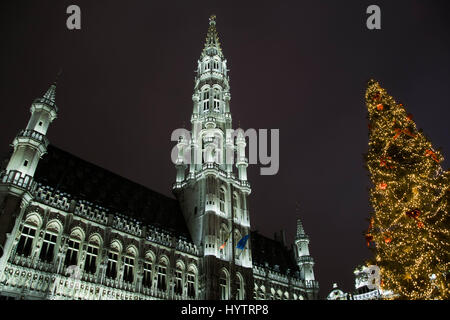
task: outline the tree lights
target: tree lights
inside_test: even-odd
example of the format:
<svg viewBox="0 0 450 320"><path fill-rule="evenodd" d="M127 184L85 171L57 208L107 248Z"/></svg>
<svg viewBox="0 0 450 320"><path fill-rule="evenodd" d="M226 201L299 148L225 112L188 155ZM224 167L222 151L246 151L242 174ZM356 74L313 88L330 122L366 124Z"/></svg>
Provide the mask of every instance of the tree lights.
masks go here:
<svg viewBox="0 0 450 320"><path fill-rule="evenodd" d="M450 194L450 171L443 172L440 164L444 158L440 152L432 147L431 143L417 127L412 119L412 115L407 113L403 105L397 103L375 80L370 80L365 95L369 124L369 145L366 162L373 185L370 191L370 199L374 211L371 215L370 225L365 237L367 244L373 248L375 255L375 264L380 267L383 289L392 290L396 298L403 299L450 299L449 285L450 255L450 220L449 216Z"/></svg>

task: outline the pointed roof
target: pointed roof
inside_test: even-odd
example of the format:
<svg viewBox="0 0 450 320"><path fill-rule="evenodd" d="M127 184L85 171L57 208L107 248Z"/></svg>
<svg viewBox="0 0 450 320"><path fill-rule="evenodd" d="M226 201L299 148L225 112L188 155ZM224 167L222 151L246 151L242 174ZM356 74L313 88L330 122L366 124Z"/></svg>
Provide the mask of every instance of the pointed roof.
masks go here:
<svg viewBox="0 0 450 320"><path fill-rule="evenodd" d="M306 236L301 220L298 217L297 222L297 229L296 238L301 238Z"/></svg>
<svg viewBox="0 0 450 320"><path fill-rule="evenodd" d="M54 104L56 103L56 80L49 88L44 95L43 98L48 100Z"/></svg>
<svg viewBox="0 0 450 320"><path fill-rule="evenodd" d="M72 199L82 202L87 202L107 209L109 213L130 218L140 222L144 226L155 227L170 234L185 238L188 243L192 241L180 207L178 201L174 198L166 196L91 163L52 145L48 145L47 152L39 162L34 178L40 184L70 195Z"/></svg>
<svg viewBox="0 0 450 320"><path fill-rule="evenodd" d="M216 29L216 17L214 14L210 16L209 21L209 26L206 38L205 45L205 46L202 52L202 57L206 55L214 55L216 54L223 58L223 55L220 44L219 39L218 33Z"/></svg>
<svg viewBox="0 0 450 320"><path fill-rule="evenodd" d="M296 239L303 239L308 238L308 237L305 232L303 226L302 222L301 222L300 218L297 218L297 226ZM300 210L300 205L297 201L296 206L296 212L297 216L299 216Z"/></svg>
<svg viewBox="0 0 450 320"><path fill-rule="evenodd" d="M56 88L58 79L61 73L61 70L60 73L59 71L55 80L50 86L43 96L41 97L43 98L38 98L34 101L44 103L56 109L56 112L58 109L56 105Z"/></svg>

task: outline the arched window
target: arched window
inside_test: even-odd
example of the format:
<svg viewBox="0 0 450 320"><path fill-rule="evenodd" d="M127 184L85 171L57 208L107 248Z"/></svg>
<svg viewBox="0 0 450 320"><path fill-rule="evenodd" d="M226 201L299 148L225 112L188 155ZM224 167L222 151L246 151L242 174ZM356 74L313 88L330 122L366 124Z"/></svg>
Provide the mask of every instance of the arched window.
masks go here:
<svg viewBox="0 0 450 320"><path fill-rule="evenodd" d="M261 286L259 294L259 298L262 300L265 300L265 287L263 286Z"/></svg>
<svg viewBox="0 0 450 320"><path fill-rule="evenodd" d="M153 258L151 254L147 254L144 262L143 269L143 286L149 288L153 287L152 286L152 267L154 259Z"/></svg>
<svg viewBox="0 0 450 320"><path fill-rule="evenodd" d="M47 229L44 235L44 237L39 257L40 259L41 260L49 263L53 262L56 244L58 236L59 230L60 230L59 225L55 222L51 222L47 227Z"/></svg>
<svg viewBox="0 0 450 320"><path fill-rule="evenodd" d="M270 291L270 295L269 300L273 300L275 299L275 295L276 293L273 287L272 289L271 287Z"/></svg>
<svg viewBox="0 0 450 320"><path fill-rule="evenodd" d="M157 287L159 290L166 291L167 287L167 263L166 259L161 259L157 270Z"/></svg>
<svg viewBox="0 0 450 320"><path fill-rule="evenodd" d="M213 60L213 69L217 71L220 71L220 62L216 60Z"/></svg>
<svg viewBox="0 0 450 320"><path fill-rule="evenodd" d="M80 245L81 239L78 235L78 233L72 233L68 241L68 246L64 262L65 266L76 265L78 265L78 258L80 249Z"/></svg>
<svg viewBox="0 0 450 320"><path fill-rule="evenodd" d="M86 256L85 260L84 269L87 273L94 274L96 273L97 265L97 259L101 242L98 236L93 236L89 241L86 252Z"/></svg>
<svg viewBox="0 0 450 320"><path fill-rule="evenodd" d="M211 69L211 62L210 60L206 60L205 62L204 60L204 71L207 71Z"/></svg>
<svg viewBox="0 0 450 320"><path fill-rule="evenodd" d="M281 290L278 290L277 293L276 299L278 300L282 300L282 296L283 294Z"/></svg>
<svg viewBox="0 0 450 320"><path fill-rule="evenodd" d="M222 188L220 188L219 193L219 208L222 213L225 213L225 190Z"/></svg>
<svg viewBox="0 0 450 320"><path fill-rule="evenodd" d="M118 259L119 255L121 249L119 244L118 241L114 241L111 245L111 249L108 253L108 259L106 271L106 277L110 278L115 280L117 277Z"/></svg>
<svg viewBox="0 0 450 320"><path fill-rule="evenodd" d="M238 274L237 272L235 281L236 291L236 300L244 300L244 285L243 278L239 272Z"/></svg>
<svg viewBox="0 0 450 320"><path fill-rule="evenodd" d="M178 295L182 295L183 291L183 270L182 265L177 263L175 273L175 284L174 293Z"/></svg>
<svg viewBox="0 0 450 320"><path fill-rule="evenodd" d="M219 112L220 110L220 101L221 103L220 96L220 91L216 88L214 89L213 98L213 103L214 111Z"/></svg>
<svg viewBox="0 0 450 320"><path fill-rule="evenodd" d="M203 111L205 112L209 110L210 104L210 99L209 88L204 88L202 92L202 99Z"/></svg>
<svg viewBox="0 0 450 320"><path fill-rule="evenodd" d="M134 279L134 276L135 258L138 252L132 247L128 249L124 259L123 280L129 283L133 283Z"/></svg>
<svg viewBox="0 0 450 320"><path fill-rule="evenodd" d="M228 274L225 269L223 269L220 274L219 282L220 290L220 299L223 300L228 300L229 298L229 279Z"/></svg>
<svg viewBox="0 0 450 320"><path fill-rule="evenodd" d="M187 274L187 294L189 298L195 298L196 296L196 272L194 268L192 267L190 267Z"/></svg>
<svg viewBox="0 0 450 320"><path fill-rule="evenodd" d="M22 231L19 241L16 248L16 253L27 257L31 254L33 245L33 243L36 233L36 227L34 226L28 225L24 225Z"/></svg>

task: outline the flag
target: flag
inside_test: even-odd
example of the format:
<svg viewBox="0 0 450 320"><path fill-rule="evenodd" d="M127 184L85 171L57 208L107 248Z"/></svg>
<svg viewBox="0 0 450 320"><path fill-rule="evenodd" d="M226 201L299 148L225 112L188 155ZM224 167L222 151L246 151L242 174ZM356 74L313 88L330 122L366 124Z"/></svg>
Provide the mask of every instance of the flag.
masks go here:
<svg viewBox="0 0 450 320"><path fill-rule="evenodd" d="M222 249L220 250L224 249L231 234L231 231L225 240L225 242L221 245L219 249Z"/></svg>
<svg viewBox="0 0 450 320"><path fill-rule="evenodd" d="M249 235L245 235L242 239L240 239L236 247L238 249L239 249L243 250L245 248L247 241L249 237Z"/></svg>

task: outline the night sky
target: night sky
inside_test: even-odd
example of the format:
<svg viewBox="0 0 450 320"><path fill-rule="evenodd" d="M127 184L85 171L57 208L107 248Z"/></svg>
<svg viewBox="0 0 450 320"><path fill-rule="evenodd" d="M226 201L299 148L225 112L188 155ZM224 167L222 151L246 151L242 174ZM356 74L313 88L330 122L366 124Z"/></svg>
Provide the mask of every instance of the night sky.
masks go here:
<svg viewBox="0 0 450 320"><path fill-rule="evenodd" d="M310 251L316 262L315 273L321 288L320 297L326 297L334 281L347 292L353 289L353 269L371 256L363 237L370 209L368 198L369 179L362 157L367 150L368 134L364 96L366 81L373 77L408 110L436 147L442 147L445 156L444 169L449 167L450 72L449 9L448 1L261 1L75 1L47 0L40 1L2 1L0 5L1 73L0 154L6 154L15 134L27 124L31 101L44 93L59 71L63 70L57 90L58 119L51 125L48 135L51 143L71 153L166 195L171 195L171 186L175 179L175 169L170 159L172 130L189 123L191 113L194 73L204 42L210 13L215 13L222 47L230 69L233 125L248 128L280 129L280 170L276 176L259 176L259 165L249 166L251 225L268 237L285 228L289 244L295 239L296 201L301 205L300 216L310 237ZM82 30L70 32L66 27L66 7L71 4L80 5L82 13ZM378 3L382 12L382 30L371 31L366 28L366 7Z"/></svg>

